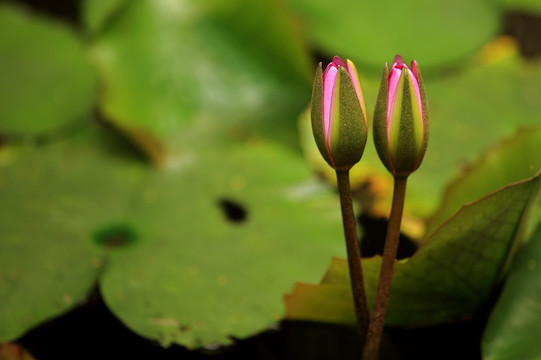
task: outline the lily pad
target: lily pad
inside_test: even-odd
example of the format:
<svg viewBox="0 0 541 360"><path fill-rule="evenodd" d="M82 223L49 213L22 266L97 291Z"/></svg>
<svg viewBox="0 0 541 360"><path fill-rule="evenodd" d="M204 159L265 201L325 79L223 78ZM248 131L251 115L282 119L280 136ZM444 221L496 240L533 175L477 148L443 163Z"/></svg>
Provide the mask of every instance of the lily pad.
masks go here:
<svg viewBox="0 0 541 360"><path fill-rule="evenodd" d="M426 67L449 65L466 56L472 55L499 33L501 14L497 7L486 1L473 0L439 1L425 0L421 1L405 0L397 2L392 0L370 1L343 0L337 3L323 0L290 0L292 7L298 11L306 24L308 34L316 45L330 55L341 54L373 68L380 69L384 61L390 61L395 54L401 54L407 58L413 57Z"/></svg>
<svg viewBox="0 0 541 360"><path fill-rule="evenodd" d="M108 151L109 139L102 134L89 131L72 139L33 149L15 151L10 163L0 164L0 197L2 201L0 208L0 320L0 341L13 340L35 325L70 309L82 301L96 282L104 257L93 244L94 231L105 224L121 220L134 184L140 174L140 166Z"/></svg>
<svg viewBox="0 0 541 360"><path fill-rule="evenodd" d="M243 338L269 327L284 316L282 296L292 289L294 282L303 279L316 279L332 255L344 254L345 248L341 235L338 200L312 180L302 162L281 149L260 144L253 144L224 150L218 158L213 152L196 154L186 170L150 174L127 217L142 240L140 245L115 255L101 281L103 296L110 309L133 330L144 336L159 340L165 345L175 342L190 347L199 347L208 344L229 344L233 338ZM232 219L226 204L243 210L244 217Z"/></svg>
<svg viewBox="0 0 541 360"><path fill-rule="evenodd" d="M484 359L488 360L541 359L541 346L538 336L541 330L541 307L539 303L541 296L541 227L538 227L531 239L521 250L511 270L501 295L489 319L482 343Z"/></svg>
<svg viewBox="0 0 541 360"><path fill-rule="evenodd" d="M164 163L178 155L179 150L200 142L202 137L211 142L220 142L227 138L244 138L254 130L260 135L275 137L293 143L296 136L293 119L309 100L309 82L308 59L302 42L284 6L278 2L243 0L202 2L189 0L179 2L143 0L124 4L107 26L94 35L90 50L103 85L103 91L99 101L101 108L108 119L123 131L157 163ZM87 10L94 7L87 5Z"/></svg>
<svg viewBox="0 0 541 360"><path fill-rule="evenodd" d="M510 185L473 203L465 206L428 238L423 246L407 261L396 264L391 292L390 305L386 323L393 326L416 326L436 324L467 319L483 304L501 281L503 267L513 255L521 224L527 213L528 205L539 189L541 180L537 177ZM349 288L349 273L344 259L336 259L320 285L298 284L293 294L287 297L287 318L320 321L354 323L355 318L351 302L337 299L351 299L351 295L346 295ZM363 260L368 299L373 302L381 260L380 256Z"/></svg>
<svg viewBox="0 0 541 360"><path fill-rule="evenodd" d="M86 120L94 104L96 86L94 73L86 57L82 42L68 26L54 20L31 14L17 6L1 3L0 8L0 89L0 133L11 135L36 135L48 133L74 123L81 123Z"/></svg>
<svg viewBox="0 0 541 360"><path fill-rule="evenodd" d="M89 130L71 139L57 142L31 150L19 150L0 170L0 194L4 205L0 210L0 296L0 340L11 340L43 321L66 311L84 299L97 280L104 298L111 311L133 330L162 344L179 343L189 347L230 343L232 338L246 337L263 330L280 320L284 315L283 295L291 290L295 281L316 281L331 256L344 255L338 198L314 178L298 154L279 146L257 142L186 152L183 160L165 169L157 170L138 160L103 128Z"/></svg>

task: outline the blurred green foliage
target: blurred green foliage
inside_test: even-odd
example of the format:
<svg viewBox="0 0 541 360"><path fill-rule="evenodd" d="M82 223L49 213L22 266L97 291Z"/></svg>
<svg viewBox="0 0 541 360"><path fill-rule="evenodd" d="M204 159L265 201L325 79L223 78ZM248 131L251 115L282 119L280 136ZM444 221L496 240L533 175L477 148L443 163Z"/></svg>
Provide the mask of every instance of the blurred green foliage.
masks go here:
<svg viewBox="0 0 541 360"><path fill-rule="evenodd" d="M283 298L298 281L317 283L333 256L344 256L338 205L331 188L316 177L327 170L313 154L313 141L304 115L310 99L310 79L316 62L336 54L356 61L371 116L382 64L397 53L418 60L424 74L431 111L431 140L422 168L411 178L407 202L408 217L431 231L452 217L402 270L416 274L397 284L411 300L420 294L421 273L430 272L433 286L453 264L444 247L450 244L460 249L491 241L483 238L496 223L517 228L499 234L511 245L498 250L498 261L475 257L480 269L492 269L475 277L483 291L473 291L464 310L448 306L463 290L460 281L450 280L439 295L441 312L432 322L456 320L475 311L506 275L507 261L523 241L518 225L527 215L509 212L471 224L480 227L478 236L459 236L463 215L451 216L466 202L473 201L509 183L534 176L541 166L537 156L541 106L541 63L520 57L513 40L499 38L507 8L540 11L534 3L481 0L376 2L345 0L337 2L290 0L204 0L84 0L79 21L73 27L13 2L0 4L0 302L0 341L12 340L46 320L67 311L82 302L97 282L110 310L137 333L158 341L196 347L251 336L285 317ZM389 196L383 191L390 181L369 141L365 155L354 171L354 184L371 184L360 189L365 213L386 214ZM436 258L448 265L439 269L425 252L441 243L434 238L446 238ZM472 220L486 212L486 199L464 210ZM509 208L525 206L531 196L505 196ZM425 315L433 304L431 300L406 302ZM227 203L243 211L242 221L234 221ZM395 324L412 325L431 319L411 320L395 317ZM530 130L498 146L526 125ZM510 194L516 186L493 194ZM510 317L499 316L501 328ZM395 314L403 310L394 300Z"/></svg>
<svg viewBox="0 0 541 360"><path fill-rule="evenodd" d="M484 44L497 36L499 30L501 10L487 1L456 0L452 1L412 0L405 1L383 0L371 3L367 1L344 0L339 3L322 0L290 0L292 5L300 14L307 28L309 38L323 50L328 53L338 53L350 58L355 62L379 70L385 61L392 61L394 54L401 54L406 59L416 59L426 69L450 65L471 55Z"/></svg>
<svg viewBox="0 0 541 360"><path fill-rule="evenodd" d="M17 135L39 134L52 132L75 122L88 122L89 114L95 104L96 78L85 53L84 45L76 34L60 23L38 17L31 17L18 9L4 4L0 9L0 105L0 134Z"/></svg>

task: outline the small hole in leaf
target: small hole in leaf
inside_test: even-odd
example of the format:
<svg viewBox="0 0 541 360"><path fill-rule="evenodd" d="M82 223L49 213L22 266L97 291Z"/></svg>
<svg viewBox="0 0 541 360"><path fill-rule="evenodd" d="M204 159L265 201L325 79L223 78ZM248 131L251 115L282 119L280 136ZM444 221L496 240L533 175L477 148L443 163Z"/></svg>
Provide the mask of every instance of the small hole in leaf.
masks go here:
<svg viewBox="0 0 541 360"><path fill-rule="evenodd" d="M128 246L136 242L137 238L135 232L129 226L122 224L118 224L103 228L97 231L94 235L94 242L100 246L109 249L115 249Z"/></svg>
<svg viewBox="0 0 541 360"><path fill-rule="evenodd" d="M240 223L245 221L247 217L247 211L242 204L237 202L226 199L221 199L218 203L227 219L232 222L236 223Z"/></svg>
<svg viewBox="0 0 541 360"><path fill-rule="evenodd" d="M185 325L181 325L183 324L179 325L179 329L181 333L184 333L188 331L189 330L189 326Z"/></svg>

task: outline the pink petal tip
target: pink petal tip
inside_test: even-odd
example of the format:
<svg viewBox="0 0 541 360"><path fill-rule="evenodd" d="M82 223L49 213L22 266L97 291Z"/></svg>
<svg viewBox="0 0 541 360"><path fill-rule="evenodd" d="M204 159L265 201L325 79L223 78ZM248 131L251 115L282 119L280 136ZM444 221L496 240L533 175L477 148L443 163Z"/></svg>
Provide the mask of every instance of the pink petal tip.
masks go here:
<svg viewBox="0 0 541 360"><path fill-rule="evenodd" d="M402 69L405 65L403 61L403 60L402 56L398 55L396 55L394 59L392 67L395 68Z"/></svg>
<svg viewBox="0 0 541 360"><path fill-rule="evenodd" d="M345 64L341 58L337 56L334 56L332 62L333 63L337 66L340 66L345 67Z"/></svg>

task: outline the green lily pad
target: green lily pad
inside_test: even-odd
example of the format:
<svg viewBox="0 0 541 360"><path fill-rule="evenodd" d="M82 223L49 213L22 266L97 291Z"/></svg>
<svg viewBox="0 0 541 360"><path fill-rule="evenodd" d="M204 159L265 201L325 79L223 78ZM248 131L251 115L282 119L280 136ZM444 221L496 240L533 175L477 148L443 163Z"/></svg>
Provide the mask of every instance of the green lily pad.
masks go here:
<svg viewBox="0 0 541 360"><path fill-rule="evenodd" d="M157 170L137 160L102 128L89 130L71 139L57 142L32 150L21 150L0 168L0 194L4 205L0 210L0 320L0 340L11 340L41 322L68 310L83 299L95 282L99 282L103 296L111 311L134 331L164 344L179 343L189 347L231 342L231 338L247 337L267 328L281 319L284 313L283 295L290 291L296 281L316 281L331 256L344 255L338 198L315 179L298 155L279 146L256 142L228 147L185 152L182 160L163 170Z"/></svg>
<svg viewBox="0 0 541 360"><path fill-rule="evenodd" d="M0 208L0 320L0 341L13 340L35 325L70 309L82 301L96 282L103 262L103 255L93 244L94 231L112 222L121 221L135 182L140 175L140 166L134 162L130 163L109 149L110 140L101 133L86 132L71 140L61 141L39 148L15 151L9 162L0 164L0 197L2 201Z"/></svg>
<svg viewBox="0 0 541 360"><path fill-rule="evenodd" d="M519 241L520 225L526 216L529 202L537 193L541 184L540 176L510 185L464 207L437 230L409 260L396 264L386 324L396 326L416 326L436 324L467 319L485 302L501 280L503 267L514 254L515 242ZM299 284L292 295L287 296L288 318L321 321L354 323L355 317L351 301L337 300L352 297L346 293L349 288L349 273L344 259L336 259L320 285ZM369 302L373 300L382 259L378 256L362 261Z"/></svg>
<svg viewBox="0 0 541 360"><path fill-rule="evenodd" d="M276 2L244 0L199 2L188 0L181 3L146 0L126 3L100 32L95 35L90 49L104 88L99 103L106 117L129 136L157 163L165 163L181 149L200 143L201 137L210 142L219 142L226 138L243 138L256 129L258 134L283 139L294 142L296 137L293 119L309 98L309 82L308 59L303 45L284 6Z"/></svg>
<svg viewBox="0 0 541 360"><path fill-rule="evenodd" d="M283 317L284 309L282 296L291 290L295 281L302 279L316 280L332 255L344 254L345 246L341 236L338 200L309 177L307 169L299 160L279 148L253 144L223 150L218 158L213 152L195 154L187 170L158 173L149 176L133 206L128 219L141 239L140 245L115 255L101 281L102 292L107 305L131 329L144 336L159 340L165 345L175 342L190 347L199 347L208 344L229 344L233 338L244 338L271 326ZM242 210L243 216L237 219L228 214L228 205Z"/></svg>
<svg viewBox="0 0 541 360"><path fill-rule="evenodd" d="M489 360L541 359L541 346L538 336L541 330L541 307L539 303L541 296L541 227L538 227L531 239L521 250L511 270L501 295L489 319L484 336L482 344L484 359Z"/></svg>
<svg viewBox="0 0 541 360"><path fill-rule="evenodd" d="M471 55L498 34L501 26L500 21L501 16L498 8L488 2L475 0L437 1L426 0L422 1L409 0L397 2L392 0L372 1L345 0L338 3L322 0L291 0L292 7L298 11L305 22L310 37L315 44L330 55L341 54L373 68L380 69L385 61L391 61L395 54L401 54L407 58L416 58L422 66L429 67L448 65L466 56Z"/></svg>
<svg viewBox="0 0 541 360"><path fill-rule="evenodd" d="M95 99L95 76L87 60L81 41L68 26L50 19L30 14L15 6L2 3L0 7L0 87L0 133L6 133L10 135L36 135L50 132L71 124L84 121L93 107Z"/></svg>

